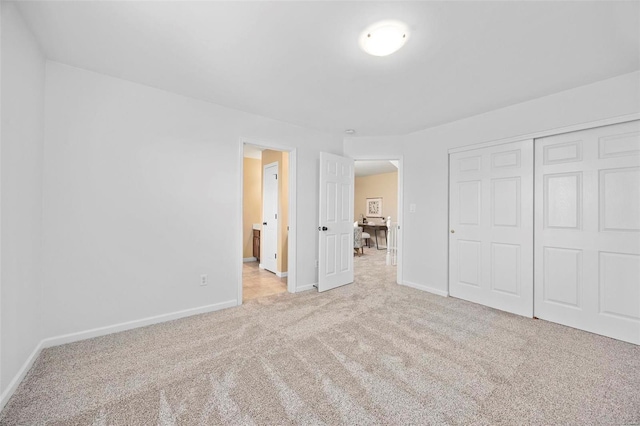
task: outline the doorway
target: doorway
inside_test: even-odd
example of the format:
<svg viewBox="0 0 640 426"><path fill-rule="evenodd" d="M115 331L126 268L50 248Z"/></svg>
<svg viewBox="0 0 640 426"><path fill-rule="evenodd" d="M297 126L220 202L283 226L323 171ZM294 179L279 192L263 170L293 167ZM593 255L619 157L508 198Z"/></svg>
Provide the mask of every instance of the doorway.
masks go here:
<svg viewBox="0 0 640 426"><path fill-rule="evenodd" d="M295 246L295 236L292 231L295 218L294 194L292 190L293 171L292 160L295 161L295 151L268 143L250 141L242 139L240 143L241 153L241 222L240 227L242 259L239 276L238 295L238 304L254 299L271 296L289 291L295 292L295 277L292 273L295 268L295 253L290 256L292 246Z"/></svg>
<svg viewBox="0 0 640 426"><path fill-rule="evenodd" d="M355 160L354 165L355 179L354 188L354 249L356 253L354 268L357 274L365 268L369 273L375 269L380 274L389 274L388 269L397 269L397 232L399 224L399 160ZM361 240L357 241L360 233Z"/></svg>
<svg viewBox="0 0 640 426"><path fill-rule="evenodd" d="M384 285L390 283L402 284L402 237L401 233L403 173L402 158L378 159L362 158L354 159L321 152L320 159L320 218L318 230L320 234L319 279L318 290L321 291L356 282L366 285ZM345 177L350 174L349 182L333 181L338 178ZM343 222L350 229L346 231L342 229ZM335 233L340 225L339 235ZM372 187L371 191L367 191L367 186ZM362 177L366 182L358 182ZM349 195L347 188L352 188ZM365 175L373 176L368 179Z"/></svg>

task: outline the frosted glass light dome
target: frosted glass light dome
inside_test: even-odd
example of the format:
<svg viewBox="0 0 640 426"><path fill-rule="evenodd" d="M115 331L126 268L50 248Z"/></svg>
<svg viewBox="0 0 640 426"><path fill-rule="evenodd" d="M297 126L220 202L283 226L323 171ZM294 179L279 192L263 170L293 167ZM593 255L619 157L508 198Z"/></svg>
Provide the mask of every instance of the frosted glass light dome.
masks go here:
<svg viewBox="0 0 640 426"><path fill-rule="evenodd" d="M366 52L374 56L387 56L397 51L405 44L409 37L408 27L403 23L398 21L388 21L390 20L376 23L368 27L360 36L360 46Z"/></svg>

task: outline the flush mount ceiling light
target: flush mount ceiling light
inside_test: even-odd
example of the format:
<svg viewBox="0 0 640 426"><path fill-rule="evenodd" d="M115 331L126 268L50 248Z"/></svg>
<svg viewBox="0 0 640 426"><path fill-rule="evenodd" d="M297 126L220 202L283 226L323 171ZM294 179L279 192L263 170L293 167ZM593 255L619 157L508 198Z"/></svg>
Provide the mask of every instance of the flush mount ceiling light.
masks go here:
<svg viewBox="0 0 640 426"><path fill-rule="evenodd" d="M405 44L409 37L408 27L403 22L387 20L373 24L366 29L360 36L360 45L363 50L368 53L375 56L387 56L397 51Z"/></svg>

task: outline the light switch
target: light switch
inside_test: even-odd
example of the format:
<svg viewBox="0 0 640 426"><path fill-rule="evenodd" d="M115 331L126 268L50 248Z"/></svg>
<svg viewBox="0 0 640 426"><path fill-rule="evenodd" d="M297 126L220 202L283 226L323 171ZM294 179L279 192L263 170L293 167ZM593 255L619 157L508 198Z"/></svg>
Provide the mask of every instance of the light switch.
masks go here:
<svg viewBox="0 0 640 426"><path fill-rule="evenodd" d="M416 204L413 203L409 205L409 212L411 213L415 213L416 211Z"/></svg>

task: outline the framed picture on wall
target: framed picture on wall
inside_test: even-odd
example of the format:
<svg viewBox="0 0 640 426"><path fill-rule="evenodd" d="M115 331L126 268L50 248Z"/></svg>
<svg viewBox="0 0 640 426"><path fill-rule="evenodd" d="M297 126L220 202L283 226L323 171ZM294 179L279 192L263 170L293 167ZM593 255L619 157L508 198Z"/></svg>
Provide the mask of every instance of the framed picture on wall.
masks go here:
<svg viewBox="0 0 640 426"><path fill-rule="evenodd" d="M367 217L371 217L378 218L383 217L382 202L382 198L366 198L366 207Z"/></svg>

